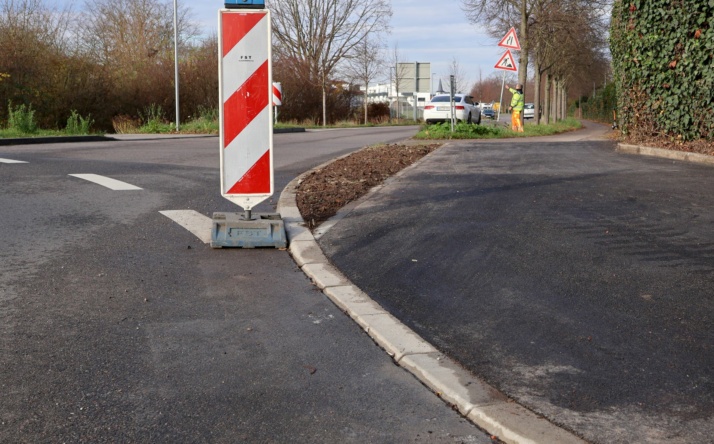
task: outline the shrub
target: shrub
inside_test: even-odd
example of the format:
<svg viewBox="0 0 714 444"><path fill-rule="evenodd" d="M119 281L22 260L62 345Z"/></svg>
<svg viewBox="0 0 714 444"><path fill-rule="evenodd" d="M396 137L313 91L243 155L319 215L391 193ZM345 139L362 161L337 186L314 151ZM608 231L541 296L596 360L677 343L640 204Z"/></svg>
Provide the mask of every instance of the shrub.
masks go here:
<svg viewBox="0 0 714 444"><path fill-rule="evenodd" d="M90 128L94 122L91 118L91 114L85 118L78 114L77 110L72 110L66 124L65 133L69 135L84 135L89 134Z"/></svg>
<svg viewBox="0 0 714 444"><path fill-rule="evenodd" d="M115 133L120 134L127 134L136 133L140 125L140 121L131 117L127 115L119 115L112 118L112 125Z"/></svg>
<svg viewBox="0 0 714 444"><path fill-rule="evenodd" d="M38 128L35 119L35 112L31 106L19 105L13 109L12 103L8 102L8 128L16 131L20 133L33 134L37 132Z"/></svg>
<svg viewBox="0 0 714 444"><path fill-rule="evenodd" d="M430 125L423 129L415 138L434 139L461 139L484 138L490 138L502 136L503 130L497 127L491 126L486 126L469 124L465 122L459 122L454 126L454 130L452 133L450 123L445 123Z"/></svg>
<svg viewBox="0 0 714 444"><path fill-rule="evenodd" d="M142 123L142 130L145 130L149 132L159 132L160 128L165 125L165 114L163 109L160 105L152 104L146 107L145 107L143 112L139 111L139 116Z"/></svg>
<svg viewBox="0 0 714 444"><path fill-rule="evenodd" d="M619 93L618 108L621 128L625 134L638 138L660 138L664 136L676 140L714 139L714 115L712 111L714 84L714 1L633 0L628 2L618 1L614 5L610 39L615 79Z"/></svg>

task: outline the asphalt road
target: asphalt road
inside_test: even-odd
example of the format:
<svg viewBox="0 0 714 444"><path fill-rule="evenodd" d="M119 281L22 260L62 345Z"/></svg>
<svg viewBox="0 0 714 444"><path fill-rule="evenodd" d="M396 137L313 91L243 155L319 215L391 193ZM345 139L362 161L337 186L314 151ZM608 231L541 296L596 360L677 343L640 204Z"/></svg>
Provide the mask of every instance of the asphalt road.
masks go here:
<svg viewBox="0 0 714 444"><path fill-rule="evenodd" d="M712 167L615 153L613 142L572 135L560 138L491 142L458 142L438 151L373 194L321 238L320 244L336 266L364 291L429 342L520 403L596 443L709 443L714 433L714 176Z"/></svg>
<svg viewBox="0 0 714 444"><path fill-rule="evenodd" d="M29 163L0 163L0 428L0 443L74 442L226 442L391 442L490 443L490 439L451 409L400 368L306 278L284 250L214 250L158 211L190 209L202 214L240 210L219 195L218 142L216 137L0 147L0 158ZM390 128L361 131L347 130L276 135L276 192L298 173L334 157L372 143L402 140L414 133L414 128ZM68 174L98 174L132 184L140 190L114 191ZM255 211L272 210L272 201Z"/></svg>

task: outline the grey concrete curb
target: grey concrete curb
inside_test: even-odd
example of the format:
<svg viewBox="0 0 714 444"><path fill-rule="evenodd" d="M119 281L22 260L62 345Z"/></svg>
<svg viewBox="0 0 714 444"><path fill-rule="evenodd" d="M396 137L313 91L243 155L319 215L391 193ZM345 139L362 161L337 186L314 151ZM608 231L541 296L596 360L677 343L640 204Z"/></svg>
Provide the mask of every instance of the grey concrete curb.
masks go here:
<svg viewBox="0 0 714 444"><path fill-rule="evenodd" d="M119 140L126 141L137 141L163 139L172 138L172 139L185 138L218 137L218 135L212 134L135 134L113 135L65 136L34 137L20 138L0 138L0 146L39 144L70 143L108 141L115 141ZM281 128L273 130L273 134L306 132L305 128Z"/></svg>
<svg viewBox="0 0 714 444"><path fill-rule="evenodd" d="M274 129L273 132L274 134L291 133L297 133L306 132L305 128L300 127L298 128L284 128Z"/></svg>
<svg viewBox="0 0 714 444"><path fill-rule="evenodd" d="M636 154L656 157L688 162L710 165L714 165L714 156L703 154L671 150L629 144L619 143L617 150L618 151L630 154Z"/></svg>
<svg viewBox="0 0 714 444"><path fill-rule="evenodd" d="M296 204L296 188L303 178L312 170L291 181L280 194L277 209L284 221L289 243L289 250L296 263L333 302L351 318L402 367L410 372L445 401L456 408L461 414L492 435L509 444L582 444L586 441L551 423L544 418L510 400L494 388L475 377L454 361L440 353L437 349L395 318L356 286L330 263L312 234L305 224Z"/></svg>
<svg viewBox="0 0 714 444"><path fill-rule="evenodd" d="M43 137L13 138L8 138L6 139L0 138L0 146L22 145L37 144L68 143L86 142L109 141L113 141L116 139L106 136L98 136L65 136Z"/></svg>

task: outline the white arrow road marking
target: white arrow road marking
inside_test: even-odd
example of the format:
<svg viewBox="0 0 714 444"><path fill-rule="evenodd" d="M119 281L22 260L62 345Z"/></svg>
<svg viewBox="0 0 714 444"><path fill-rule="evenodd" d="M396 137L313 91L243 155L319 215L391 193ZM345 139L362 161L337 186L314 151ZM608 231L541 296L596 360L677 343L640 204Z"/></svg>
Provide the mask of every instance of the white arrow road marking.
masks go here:
<svg viewBox="0 0 714 444"><path fill-rule="evenodd" d="M0 163L11 164L22 164L27 163L29 162L14 160L10 159L0 158Z"/></svg>
<svg viewBox="0 0 714 444"><path fill-rule="evenodd" d="M160 211L161 214L171 219L189 231L197 237L203 242L207 244L211 242L211 232L213 228L213 220L209 217L192 210L169 210L165 211Z"/></svg>
<svg viewBox="0 0 714 444"><path fill-rule="evenodd" d="M142 188L117 180L103 176L94 174L68 174L70 176L78 178L92 182L98 184L115 191L119 191L142 190Z"/></svg>

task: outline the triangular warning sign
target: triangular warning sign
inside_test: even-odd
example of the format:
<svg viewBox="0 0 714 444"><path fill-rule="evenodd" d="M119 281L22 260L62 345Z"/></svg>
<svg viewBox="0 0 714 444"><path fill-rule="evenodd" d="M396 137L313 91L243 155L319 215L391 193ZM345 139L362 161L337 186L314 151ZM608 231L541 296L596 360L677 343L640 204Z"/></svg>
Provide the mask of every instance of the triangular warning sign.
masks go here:
<svg viewBox="0 0 714 444"><path fill-rule="evenodd" d="M516 64L510 50L507 50L500 59L494 67L494 68L503 70L512 71L518 71Z"/></svg>
<svg viewBox="0 0 714 444"><path fill-rule="evenodd" d="M506 35L498 44L499 46L515 50L521 50L518 38L517 37L515 28L512 27Z"/></svg>

